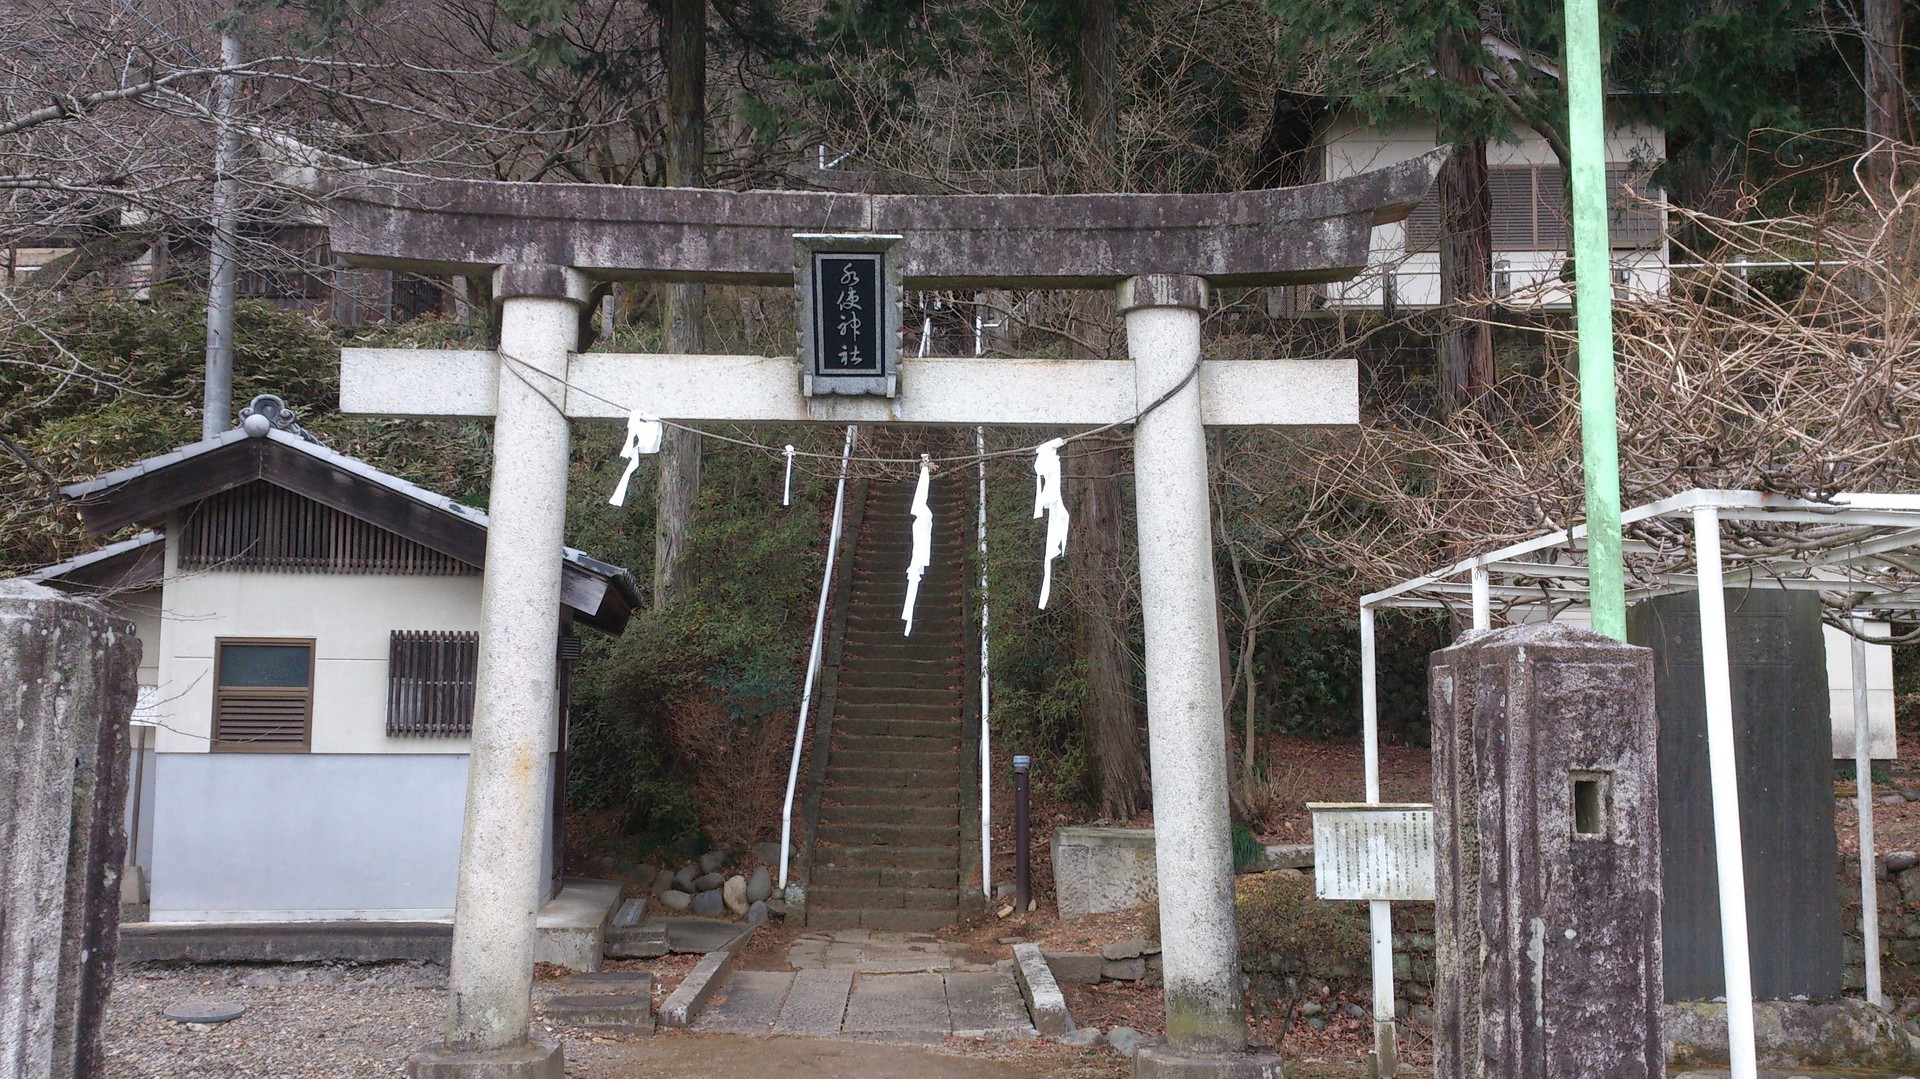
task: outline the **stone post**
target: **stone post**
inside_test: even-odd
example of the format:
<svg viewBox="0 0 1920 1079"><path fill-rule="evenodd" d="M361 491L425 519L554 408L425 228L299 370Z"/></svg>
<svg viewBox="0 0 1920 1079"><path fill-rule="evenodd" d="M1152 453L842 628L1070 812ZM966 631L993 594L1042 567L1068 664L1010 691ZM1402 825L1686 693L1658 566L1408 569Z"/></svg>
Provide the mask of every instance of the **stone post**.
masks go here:
<svg viewBox="0 0 1920 1079"><path fill-rule="evenodd" d="M534 931L546 873L542 864L543 830L549 810L549 771L556 730L558 619L569 444L564 385L588 293L586 279L569 268L543 264L504 265L495 273L494 295L502 304L498 391L473 732L449 982L450 1012L445 1045L417 1053L408 1063L412 1079L561 1079L564 1067L558 1042L529 1040Z"/></svg>
<svg viewBox="0 0 1920 1079"><path fill-rule="evenodd" d="M0 1075L12 1079L80 1079L106 1075L100 1033L117 947L120 870L125 854L124 808L128 757L128 721L137 695L136 674L142 649L131 622L111 615L97 603L22 580L0 582Z"/></svg>
<svg viewBox="0 0 1920 1079"><path fill-rule="evenodd" d="M1117 289L1136 377L1136 399L1143 408L1180 387L1135 426L1135 472L1150 752L1154 795L1156 871L1161 917L1167 1045L1137 1054L1134 1075L1280 1074L1277 1057L1249 1058L1238 950L1210 514L1207 453L1196 368L1207 284L1195 276L1154 275L1129 279Z"/></svg>
<svg viewBox="0 0 1920 1079"><path fill-rule="evenodd" d="M1652 653L1582 629L1543 622L1471 635L1431 659L1436 873L1435 1075L1441 1079L1659 1079L1664 1076L1658 745Z"/></svg>

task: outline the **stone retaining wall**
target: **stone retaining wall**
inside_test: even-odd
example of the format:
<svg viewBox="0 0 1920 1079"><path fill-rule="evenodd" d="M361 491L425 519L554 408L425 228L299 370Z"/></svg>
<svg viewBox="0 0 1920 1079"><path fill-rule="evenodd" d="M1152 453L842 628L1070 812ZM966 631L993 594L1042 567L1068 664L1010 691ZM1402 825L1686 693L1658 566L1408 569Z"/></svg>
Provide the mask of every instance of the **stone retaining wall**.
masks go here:
<svg viewBox="0 0 1920 1079"><path fill-rule="evenodd" d="M1920 852L1895 852L1877 859L1883 990L1911 1033L1920 1036ZM1397 1015L1423 1025L1431 1016L1435 942L1432 903L1400 903L1393 906L1393 945ZM1861 931L1857 856L1843 856L1838 880L1845 930L1843 944L1846 963L1845 988L1855 994L1864 990L1863 935ZM1369 992L1366 955L1319 961L1308 970L1270 969L1259 961L1249 965L1249 973L1305 977L1343 993L1363 997Z"/></svg>
<svg viewBox="0 0 1920 1079"><path fill-rule="evenodd" d="M1883 991L1901 1018L1910 1019L1920 1013L1920 854L1906 850L1887 854L1875 859ZM1860 918L1859 863L1858 855L1842 855L1838 882L1844 931L1845 988L1852 993L1864 990L1864 937ZM1920 1035L1920 1021L1908 1028Z"/></svg>

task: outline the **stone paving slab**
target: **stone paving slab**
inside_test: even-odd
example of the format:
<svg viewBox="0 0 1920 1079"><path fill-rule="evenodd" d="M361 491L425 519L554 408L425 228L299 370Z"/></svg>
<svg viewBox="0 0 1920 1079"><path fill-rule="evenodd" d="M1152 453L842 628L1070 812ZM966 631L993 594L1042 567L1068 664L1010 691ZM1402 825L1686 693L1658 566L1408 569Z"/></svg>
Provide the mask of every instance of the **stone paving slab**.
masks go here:
<svg viewBox="0 0 1920 1079"><path fill-rule="evenodd" d="M998 1038L1037 1037L1038 1033L1031 1022L1022 996L1008 968L974 972L950 972L944 976L951 1031L957 1036Z"/></svg>
<svg viewBox="0 0 1920 1079"><path fill-rule="evenodd" d="M804 969L796 972L784 1004L774 1025L774 1034L813 1037L834 1037L840 1033L854 976L852 971L843 969Z"/></svg>
<svg viewBox="0 0 1920 1079"><path fill-rule="evenodd" d="M846 1035L879 1040L914 1042L938 1042L951 1032L944 977L938 972L889 974L864 974L854 979L842 1031Z"/></svg>
<svg viewBox="0 0 1920 1079"><path fill-rule="evenodd" d="M791 972L740 970L734 972L724 987L712 997L693 1027L695 1031L745 1034L766 1034L772 1031L796 975Z"/></svg>
<svg viewBox="0 0 1920 1079"><path fill-rule="evenodd" d="M691 916L657 919L664 928L668 945L673 952L705 954L721 947L742 931L744 924L725 920Z"/></svg>

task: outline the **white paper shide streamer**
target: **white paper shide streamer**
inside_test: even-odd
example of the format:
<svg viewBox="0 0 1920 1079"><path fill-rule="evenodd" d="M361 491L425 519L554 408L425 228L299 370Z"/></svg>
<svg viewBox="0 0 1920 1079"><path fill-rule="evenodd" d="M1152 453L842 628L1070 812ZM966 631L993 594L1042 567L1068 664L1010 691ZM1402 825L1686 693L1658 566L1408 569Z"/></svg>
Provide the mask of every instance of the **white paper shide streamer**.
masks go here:
<svg viewBox="0 0 1920 1079"><path fill-rule="evenodd" d="M1053 561L1065 552L1071 518L1064 501L1059 453L1065 441L1057 437L1038 446L1033 468L1036 476L1036 493L1033 514L1034 519L1047 516L1047 530L1044 554L1043 579L1037 607L1044 610L1048 605Z"/></svg>
<svg viewBox="0 0 1920 1079"><path fill-rule="evenodd" d="M622 475L608 502L614 506L623 506L631 478L638 466L640 457L659 452L663 436L663 425L657 418L634 411L629 416L625 442L618 455L628 462Z"/></svg>
<svg viewBox="0 0 1920 1079"><path fill-rule="evenodd" d="M796 447L791 444L785 444L783 451L785 462L785 477L783 491L783 506L789 506L791 502L791 489L794 459L796 454Z"/></svg>
<svg viewBox="0 0 1920 1079"><path fill-rule="evenodd" d="M930 455L922 453L920 475L912 505L912 553L907 572L907 588L902 618L905 623L905 635L911 635L915 603L923 575L930 562L933 516L929 503L930 476L931 472Z"/></svg>

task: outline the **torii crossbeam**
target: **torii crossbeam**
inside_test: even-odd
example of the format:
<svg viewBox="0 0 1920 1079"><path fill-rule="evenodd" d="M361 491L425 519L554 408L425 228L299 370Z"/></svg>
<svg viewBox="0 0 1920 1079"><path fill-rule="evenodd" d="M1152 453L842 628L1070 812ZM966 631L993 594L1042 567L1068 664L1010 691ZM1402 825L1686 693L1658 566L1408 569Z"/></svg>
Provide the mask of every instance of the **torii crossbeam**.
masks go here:
<svg viewBox="0 0 1920 1079"><path fill-rule="evenodd" d="M624 419L629 408L682 421L1057 425L1134 423L1135 475L1168 1046L1138 1054L1135 1075L1279 1075L1278 1057L1248 1053L1235 928L1205 426L1346 425L1358 421L1357 371L1352 361L1201 361L1198 343L1209 286L1295 284L1349 279L1365 267L1372 227L1404 219L1431 184L1445 150L1344 181L1275 190L1204 195L878 196L358 178L330 194L332 250L350 263L491 277L502 320L498 350L343 350L342 410L391 415L494 416L495 436L478 679L445 1040L409 1062L414 1077L563 1075L558 1046L529 1040L531 968L554 695L556 572L564 522L570 420ZM596 280L657 280L779 284L794 280L794 236L827 232L899 234L902 279L909 287L1114 287L1128 336L1128 361L920 359L901 362L895 397L803 397L799 363L789 358L578 353L582 315Z"/></svg>

